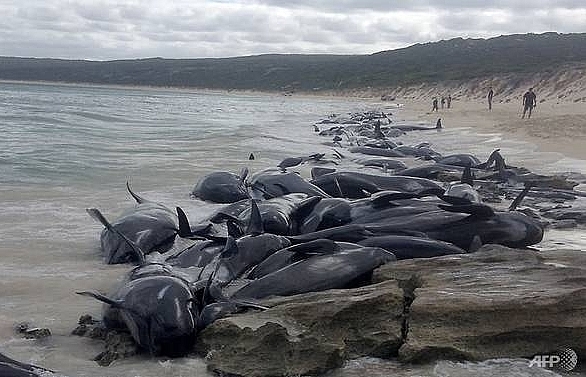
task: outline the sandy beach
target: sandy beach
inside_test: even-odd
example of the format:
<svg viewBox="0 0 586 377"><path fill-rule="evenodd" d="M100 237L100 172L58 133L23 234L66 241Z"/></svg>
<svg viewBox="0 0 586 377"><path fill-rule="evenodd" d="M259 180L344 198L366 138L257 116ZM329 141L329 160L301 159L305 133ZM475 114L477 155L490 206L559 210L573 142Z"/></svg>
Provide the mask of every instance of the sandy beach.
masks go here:
<svg viewBox="0 0 586 377"><path fill-rule="evenodd" d="M336 95L371 98L387 98L389 102L406 104L402 117L406 120L419 120L434 124L440 117L445 127L471 127L483 132L497 131L516 140L529 142L537 146L542 152L558 152L567 157L586 160L586 149L583 145L586 141L586 64L569 64L550 70L529 74L505 74L451 82L424 83L410 86L381 89L373 88L337 91L328 94ZM538 104L533 113L531 119L521 119L522 110L522 96L530 87L534 88ZM446 97L450 94L453 99L450 109L440 107L438 112L431 113L433 97ZM489 111L486 97L491 86L494 90L493 110Z"/></svg>
<svg viewBox="0 0 586 377"><path fill-rule="evenodd" d="M493 103L493 109L489 112L487 103L474 100L457 99L452 101L451 109L443 108L437 112L431 112L431 101L413 100L397 98L396 101L405 104L405 111L401 112L405 119L415 119L427 122L434 123L441 117L444 127L470 127L483 132L496 131L515 139L527 141L537 145L540 150L546 152L558 152L568 157L586 160L586 106L583 102L569 103L551 103L547 101L539 104L534 110L531 119L521 119L522 110L521 101L513 102Z"/></svg>

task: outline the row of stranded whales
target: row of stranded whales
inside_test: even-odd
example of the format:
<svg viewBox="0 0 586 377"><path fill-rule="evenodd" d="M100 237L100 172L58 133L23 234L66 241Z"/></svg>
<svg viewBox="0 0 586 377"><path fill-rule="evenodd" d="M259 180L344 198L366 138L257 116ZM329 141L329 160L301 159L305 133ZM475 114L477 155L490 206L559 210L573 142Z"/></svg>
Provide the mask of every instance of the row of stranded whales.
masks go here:
<svg viewBox="0 0 586 377"><path fill-rule="evenodd" d="M219 248L220 238L215 241L200 241L202 247L190 247L170 254L154 252L146 255L138 245L116 228L96 209L88 209L88 213L117 235L135 252L138 263L109 294L91 291L82 291L77 293L104 302L103 324L108 329L128 331L139 346L151 354L173 357L185 355L191 351L198 332L217 319L246 308L266 309L253 300L277 294L286 295L336 288L350 287L367 281L373 269L385 263L396 259L393 254L381 248L358 245L337 245L331 240L321 240L291 247L291 242L287 237L263 232L260 211L256 205L256 201L251 199L248 234L235 238L230 234L225 235L223 247ZM282 263L268 262L271 256L289 251L295 254ZM277 288L271 282L275 281L289 282ZM260 275L258 268L263 262L266 273ZM329 248L322 245L329 244Z"/></svg>
<svg viewBox="0 0 586 377"><path fill-rule="evenodd" d="M197 200L222 204L215 212L193 225L186 213L177 206L174 211L145 199L127 189L138 203L134 211L111 223L95 208L87 212L105 226L103 233L117 242L101 242L107 257L117 250L107 261L131 262L137 264L116 288L107 294L96 292L79 292L106 303L102 321L106 327L128 331L142 348L154 355L180 356L189 353L199 331L218 319L249 308L265 310L262 300L271 296L284 296L336 288L348 288L369 284L373 269L399 259L425 258L475 252L484 244L495 243L518 248L528 247L542 241L545 226L539 216L518 211L524 198L575 198L572 190L544 191L534 184L544 177L506 164L499 150L493 151L485 161L466 153L442 156L425 141L411 147L388 139L397 133L442 129L438 127L392 125L392 121L385 113L369 112L341 120L333 116L319 125L333 125L327 130L319 132L320 137L338 136L338 145L347 142L352 158L346 158L346 151L334 149L331 161L322 153L284 159L275 167L251 173L245 168L239 173L213 172L200 178L190 195ZM511 194L509 208L496 208L483 201L487 191L492 189ZM332 163L335 167L314 166L308 179L292 169L302 164L320 165L334 160L356 164L355 170L338 170L338 163ZM406 155L426 160L428 165L421 167L408 167ZM177 236L189 242L189 246L178 248L169 246ZM139 216L143 210L159 221L157 226ZM161 232L161 236L147 238L166 242L147 241L138 235ZM374 172L378 166L384 168L384 174ZM351 145L360 139L361 147ZM383 157L370 157L381 152Z"/></svg>

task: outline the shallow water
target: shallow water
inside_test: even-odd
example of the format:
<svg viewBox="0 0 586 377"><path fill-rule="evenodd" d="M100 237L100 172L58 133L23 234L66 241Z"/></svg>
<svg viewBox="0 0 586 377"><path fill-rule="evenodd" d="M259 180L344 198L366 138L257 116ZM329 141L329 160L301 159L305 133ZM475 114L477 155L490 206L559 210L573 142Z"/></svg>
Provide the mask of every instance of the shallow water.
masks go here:
<svg viewBox="0 0 586 377"><path fill-rule="evenodd" d="M218 206L190 199L188 194L199 177L211 171L226 170L237 172L245 165L253 171L277 165L283 158L321 152L331 154L331 148L322 144L329 139L315 136L312 125L329 114L380 108L388 112L401 112L396 106L363 100L153 89L141 89L74 85L0 83L0 259L0 351L22 361L33 362L71 376L155 376L206 375L205 364L197 357L169 361L139 357L118 362L104 369L90 360L101 351L100 343L69 335L80 315L88 312L99 316L101 304L76 295L74 291L91 289L106 291L128 270L128 266L103 265L99 250L99 233L102 227L86 215L85 208L98 207L111 219L133 204L125 190L125 181L130 180L135 191L148 198L171 207L182 206L194 221L205 217ZM500 148L510 164L528 167L537 172L586 171L584 161L571 160L554 153L537 153L533 145L506 139L498 134L477 134L471 129L447 129L440 131L413 132L400 139L406 144L430 141L440 153L471 152L485 159L493 148ZM41 341L25 340L14 334L13 325L24 321L51 329L53 336ZM583 235L577 232L557 231L548 235L543 245L583 248L586 242ZM465 366L437 364L440 370L462 370L431 375L470 375ZM308 177L309 165L299 169ZM353 163L345 161L343 167L353 168ZM256 160L247 160L251 152Z"/></svg>

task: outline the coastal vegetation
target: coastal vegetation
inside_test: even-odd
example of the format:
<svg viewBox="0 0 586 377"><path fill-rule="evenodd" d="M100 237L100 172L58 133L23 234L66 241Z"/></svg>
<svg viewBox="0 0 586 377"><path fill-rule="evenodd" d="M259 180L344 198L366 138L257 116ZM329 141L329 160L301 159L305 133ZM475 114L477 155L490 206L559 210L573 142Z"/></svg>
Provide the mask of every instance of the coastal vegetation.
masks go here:
<svg viewBox="0 0 586 377"><path fill-rule="evenodd" d="M528 74L555 69L562 65L586 62L586 33L572 34L546 33L509 35L486 39L468 39L458 38L430 43L418 44L405 48L380 52L368 55L302 55L272 54L229 58L175 59L154 58L108 61L71 60L43 58L0 57L0 80L44 81L57 82L201 88L297 92L345 90L369 88L382 88L485 77L497 74Z"/></svg>

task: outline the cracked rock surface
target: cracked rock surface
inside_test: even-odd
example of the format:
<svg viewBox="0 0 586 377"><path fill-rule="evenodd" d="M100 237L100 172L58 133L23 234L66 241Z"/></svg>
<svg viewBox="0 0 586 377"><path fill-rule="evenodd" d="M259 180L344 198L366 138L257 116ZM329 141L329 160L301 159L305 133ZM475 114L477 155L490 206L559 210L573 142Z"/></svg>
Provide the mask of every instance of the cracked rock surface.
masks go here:
<svg viewBox="0 0 586 377"><path fill-rule="evenodd" d="M418 275L420 286L415 291L415 298L409 309L408 330L405 343L399 351L400 360L410 362L428 362L440 359L486 360L492 358L529 357L568 347L574 349L582 361L586 356L586 255L579 251L561 250L547 253L528 250L517 250L495 245L486 245L476 253L421 260L406 260L384 266L377 271L375 277L379 281Z"/></svg>
<svg viewBox="0 0 586 377"><path fill-rule="evenodd" d="M345 359L365 356L388 357L395 356L403 341L404 301L403 290L395 280L364 287L347 290L333 290L262 301L263 305L271 306L271 309L261 312L251 312L219 320L204 330L198 337L197 350L205 355L210 369L221 375L266 376L316 375L343 365Z"/></svg>
<svg viewBox="0 0 586 377"><path fill-rule="evenodd" d="M404 363L429 363L439 360L470 360L475 361L505 358L528 358L569 347L577 352L579 360L586 360L586 253L575 250L557 250L549 252L512 249L495 245L485 245L476 253L444 256L435 258L404 260L384 265L374 272L372 285L353 289L335 290L268 299L259 303L271 308L265 311L249 311L216 321L198 335L196 351L205 357L209 369L221 376L274 376L319 375L344 365L345 360L368 357L394 359L399 368ZM105 338L108 352L99 356L104 364L135 352L118 339L90 332L90 336ZM88 329L82 324L82 329L85 334Z"/></svg>

